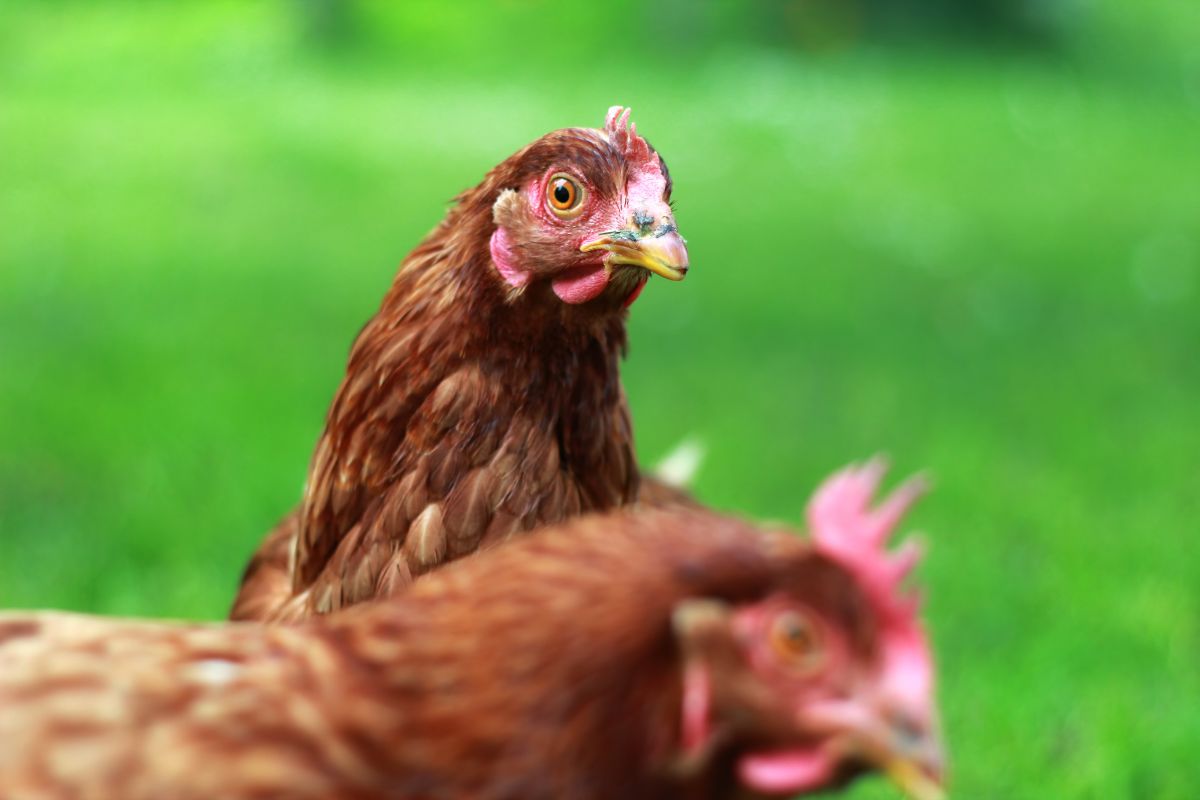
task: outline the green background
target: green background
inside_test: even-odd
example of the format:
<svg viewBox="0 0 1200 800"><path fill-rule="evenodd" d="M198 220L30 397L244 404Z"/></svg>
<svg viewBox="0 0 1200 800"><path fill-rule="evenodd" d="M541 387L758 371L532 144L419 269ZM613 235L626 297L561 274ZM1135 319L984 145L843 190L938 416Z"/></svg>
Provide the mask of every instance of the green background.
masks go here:
<svg viewBox="0 0 1200 800"><path fill-rule="evenodd" d="M125 615L220 618L257 539L298 499L309 456L354 333L376 307L400 259L441 216L451 197L521 145L556 127L601 124L607 106L621 102L668 161L693 268L682 285L654 281L633 309L626 377L643 458L650 463L689 436L709 450L695 487L703 500L761 518L799 520L808 493L832 469L875 452L890 453L900 474L927 468L937 488L912 519L931 545L920 575L937 650L956 798L1200 798L1200 52L1200 6L1191 1L992 3L808 0L800 2L432 3L8 3L0 4L0 607L59 607ZM848 793L857 799L895 796L875 780Z"/></svg>

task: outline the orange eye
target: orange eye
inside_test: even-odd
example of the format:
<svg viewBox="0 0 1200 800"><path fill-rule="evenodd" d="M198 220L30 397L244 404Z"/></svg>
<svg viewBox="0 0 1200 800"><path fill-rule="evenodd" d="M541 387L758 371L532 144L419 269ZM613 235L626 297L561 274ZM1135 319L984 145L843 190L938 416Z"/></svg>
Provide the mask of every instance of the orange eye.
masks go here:
<svg viewBox="0 0 1200 800"><path fill-rule="evenodd" d="M771 624L769 634L771 647L790 667L805 672L810 671L818 665L823 654L820 639L815 625L806 615L794 610L787 610L777 615Z"/></svg>
<svg viewBox="0 0 1200 800"><path fill-rule="evenodd" d="M584 190L576 180L565 174L559 173L552 176L547 185L547 202L552 211L561 218L569 218L578 214L581 209L584 196Z"/></svg>

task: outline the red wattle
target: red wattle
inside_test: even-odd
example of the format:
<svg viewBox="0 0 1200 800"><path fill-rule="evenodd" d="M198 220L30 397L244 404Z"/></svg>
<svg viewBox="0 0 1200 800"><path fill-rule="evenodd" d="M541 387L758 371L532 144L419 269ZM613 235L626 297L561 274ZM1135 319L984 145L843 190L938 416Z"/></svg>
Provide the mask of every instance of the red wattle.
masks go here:
<svg viewBox="0 0 1200 800"><path fill-rule="evenodd" d="M603 266L577 268L552 281L552 289L559 298L568 304L581 304L594 299L602 293L608 284L608 279Z"/></svg>
<svg viewBox="0 0 1200 800"><path fill-rule="evenodd" d="M795 750L761 753L749 753L741 757L738 762L739 779L747 787L761 793L775 795L790 795L814 788L829 778L830 764L826 755L816 750Z"/></svg>

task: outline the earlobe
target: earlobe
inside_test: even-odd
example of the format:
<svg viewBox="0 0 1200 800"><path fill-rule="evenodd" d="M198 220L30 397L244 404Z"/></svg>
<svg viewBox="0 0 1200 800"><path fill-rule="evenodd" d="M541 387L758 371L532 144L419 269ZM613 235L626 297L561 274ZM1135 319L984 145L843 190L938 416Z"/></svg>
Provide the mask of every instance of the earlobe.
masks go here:
<svg viewBox="0 0 1200 800"><path fill-rule="evenodd" d="M520 269L517 265L517 255L508 235L505 227L498 227L492 234L489 244L492 260L503 279L511 286L515 288L521 288L527 285L531 278L531 274Z"/></svg>
<svg viewBox="0 0 1200 800"><path fill-rule="evenodd" d="M727 603L711 599L691 599L679 602L672 614L672 627L678 642L682 662L681 713L679 750L671 765L676 774L685 775L693 774L703 767L720 742L722 734L714 717L714 663L727 653L732 641L730 622L731 610Z"/></svg>
<svg viewBox="0 0 1200 800"><path fill-rule="evenodd" d="M500 193L493 205L492 216L497 227L489 241L490 254L498 272L506 283L516 290L526 286L538 275L547 272L544 267L553 251L554 243L545 239L541 232L537 221L521 193L512 189L506 189Z"/></svg>

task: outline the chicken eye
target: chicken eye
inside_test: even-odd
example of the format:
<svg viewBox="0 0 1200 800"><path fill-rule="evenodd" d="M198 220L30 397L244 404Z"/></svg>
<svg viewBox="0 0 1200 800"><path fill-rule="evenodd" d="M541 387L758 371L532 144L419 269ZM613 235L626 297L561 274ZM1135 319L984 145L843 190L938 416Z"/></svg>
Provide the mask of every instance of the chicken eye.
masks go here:
<svg viewBox="0 0 1200 800"><path fill-rule="evenodd" d="M547 185L547 202L553 212L561 218L570 218L578 214L582 207L582 201L584 197L584 191L578 182L570 176L561 173L552 176Z"/></svg>
<svg viewBox="0 0 1200 800"><path fill-rule="evenodd" d="M823 653L820 639L814 624L806 615L794 610L788 610L777 615L771 625L769 633L770 643L776 654L782 658L789 667L804 672L810 671L819 664Z"/></svg>

